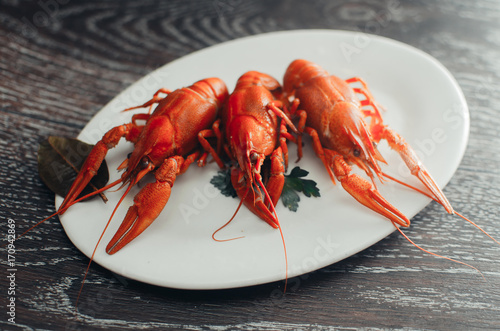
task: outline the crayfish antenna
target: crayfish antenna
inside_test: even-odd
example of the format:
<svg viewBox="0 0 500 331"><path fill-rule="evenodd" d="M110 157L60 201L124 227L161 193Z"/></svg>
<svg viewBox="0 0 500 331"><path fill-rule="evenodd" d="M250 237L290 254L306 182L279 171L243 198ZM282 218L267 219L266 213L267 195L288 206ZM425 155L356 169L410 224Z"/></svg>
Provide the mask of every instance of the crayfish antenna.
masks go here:
<svg viewBox="0 0 500 331"><path fill-rule="evenodd" d="M437 254L423 248L412 241L397 225L393 222L392 223L399 232L407 240L414 246L419 249L428 254L451 261L457 263L464 265L475 270L480 274L484 281L486 281L486 280L483 274L480 270L473 266L464 262L457 260L444 256Z"/></svg>
<svg viewBox="0 0 500 331"><path fill-rule="evenodd" d="M101 193L106 190L118 184L121 180L122 179L120 179L110 184L109 184L102 188L92 192L80 198L75 200L66 206L62 209L60 209L56 212L42 220L38 222L34 225L29 228L21 234L17 236L15 240L18 240L34 229L48 220L58 215L62 215L68 208L77 203L88 198ZM8 245L6 244L1 247Z"/></svg>
<svg viewBox="0 0 500 331"><path fill-rule="evenodd" d="M15 240L18 240L29 232L35 228L53 217L58 215L62 215L68 208L81 201L98 194L117 185L122 181L119 179L107 185L102 188L92 192L71 202L64 206L64 208L60 209L56 212L32 226L17 237ZM80 289L78 295L75 305L75 311L77 311L77 307L79 298L82 291L85 280L96 250L99 243L98 242L95 248L90 261L87 267L83 281ZM99 239L100 241L105 232L108 225L111 220L112 216L108 222L104 231ZM118 204L121 202L130 189L130 186ZM115 213L116 207L113 213ZM8 244L2 245L4 246Z"/></svg>
<svg viewBox="0 0 500 331"><path fill-rule="evenodd" d="M99 194L117 185L123 180L121 178L101 188L75 200L68 204L63 207L64 208L59 207L57 214L61 215L69 208L75 204L93 196L97 194Z"/></svg>
<svg viewBox="0 0 500 331"><path fill-rule="evenodd" d="M441 203L438 199L431 195L409 184L403 182L387 174L382 172L382 175L387 178L399 184L409 188L419 193L424 195L441 204ZM454 210L453 209L453 214L454 214L460 217L475 227L492 240L500 246L500 242L493 237L487 232L474 222L461 214Z"/></svg>
<svg viewBox="0 0 500 331"><path fill-rule="evenodd" d="M444 256L431 252L421 247L412 241L393 221L392 223L400 233L402 235L413 245L424 252L437 257L449 260L450 261L464 265L477 271L486 282L486 280L483 274L480 270L475 267L464 262L460 261ZM382 172L383 176L399 184L409 188L426 196L441 204L439 200L433 196L409 184L403 182L387 174ZM495 242L495 243L500 244L500 243L479 226L475 223L459 213L453 210L453 214L457 215L468 222L474 226Z"/></svg>
<svg viewBox="0 0 500 331"><path fill-rule="evenodd" d="M271 210L274 215L276 220L275 224L276 224L279 230L283 245L284 250L285 264L285 278L284 293L286 293L287 284L288 280L288 260L287 255L286 246L283 233L281 227L278 220L277 213L275 209L271 199L265 187L259 177L256 180L258 185L262 187L266 197L270 203ZM249 193L251 188L253 190L252 186L248 186L245 193L241 198L237 208L230 220L218 229L212 234L212 239L218 242L224 242L244 238L244 236L227 239L220 240L215 238L216 233L224 228L231 223L239 211L244 201Z"/></svg>
<svg viewBox="0 0 500 331"><path fill-rule="evenodd" d="M454 210L454 214L460 217L471 224L472 225L482 232L492 240L499 245L500 245L500 242L498 241L494 238L488 233L478 225L474 222L461 214L455 211Z"/></svg>
<svg viewBox="0 0 500 331"><path fill-rule="evenodd" d="M95 254L100 243L115 213L122 202L131 189L134 184L135 186L135 182L132 182L127 188L126 190L116 205L113 211L96 244L93 251L86 269L78 294L75 304L75 311L78 311L78 302L82 292L84 284L90 268L91 264L94 259ZM119 181L115 182L117 184L122 180L120 179Z"/></svg>
<svg viewBox="0 0 500 331"><path fill-rule="evenodd" d="M231 223L239 211L243 203L244 199L240 199L240 203L239 203L237 208L232 216L229 220L229 221L219 228L212 234L212 238L214 241L221 242L231 241L234 240L244 238L244 236L237 237L228 239L224 239L220 240L221 239L216 239L215 236L219 231L223 229ZM249 193L250 189L250 187L246 190L245 197Z"/></svg>
<svg viewBox="0 0 500 331"><path fill-rule="evenodd" d="M285 265L285 281L283 293L286 293L287 286L288 280L288 262L286 246L284 237L281 226L278 220L277 212L276 211L273 203L270 196L269 195L267 190L261 180L260 176L259 175L256 179L258 183L261 187L268 201L271 208L272 213L275 215L276 223L280 232L280 234L282 241L284 251Z"/></svg>

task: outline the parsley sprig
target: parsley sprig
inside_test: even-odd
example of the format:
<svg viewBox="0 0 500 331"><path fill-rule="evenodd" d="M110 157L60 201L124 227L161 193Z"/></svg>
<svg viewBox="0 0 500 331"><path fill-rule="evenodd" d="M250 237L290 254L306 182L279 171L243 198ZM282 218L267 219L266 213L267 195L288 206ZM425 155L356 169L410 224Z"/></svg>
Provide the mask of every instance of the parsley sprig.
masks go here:
<svg viewBox="0 0 500 331"><path fill-rule="evenodd" d="M296 192L302 192L307 197L320 197L320 193L316 182L305 178L309 173L309 172L297 166L291 170L290 174L285 175L285 182L281 196L281 200L284 206L290 210L296 212L300 201L300 195ZM230 174L230 169L220 171L211 179L210 183L220 190L223 195L229 197L234 197L238 196L231 183Z"/></svg>
<svg viewBox="0 0 500 331"><path fill-rule="evenodd" d="M282 204L290 210L296 212L297 210L300 197L296 192L301 192L307 197L320 197L320 193L316 182L312 180L304 179L309 173L309 172L297 166L298 167L293 168L289 175L285 175L285 182L283 190L281 196Z"/></svg>

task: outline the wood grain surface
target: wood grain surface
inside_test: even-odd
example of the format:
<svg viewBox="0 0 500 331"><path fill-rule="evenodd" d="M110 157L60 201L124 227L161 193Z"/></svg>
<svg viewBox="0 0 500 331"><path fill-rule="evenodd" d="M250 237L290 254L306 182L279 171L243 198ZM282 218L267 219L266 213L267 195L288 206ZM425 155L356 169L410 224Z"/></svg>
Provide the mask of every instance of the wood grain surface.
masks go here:
<svg viewBox="0 0 500 331"><path fill-rule="evenodd" d="M237 0L183 1L106 1L42 0L38 1L2 0L0 4L0 235L3 243L8 237L8 219L12 219L19 234L54 211L54 196L39 179L37 171L37 144L49 135L75 137L96 112L130 84L164 64L197 50L226 41L255 34L281 30L323 28L366 32L395 39L419 48L438 59L455 77L463 91L470 109L471 124L470 137L464 159L444 192L456 208L475 221L496 238L500 238L500 83L500 3L494 0L384 1L247 1ZM77 312L75 303L88 261L69 241L57 218L50 220L15 243L15 324L8 322L8 259L5 247L0 248L0 328L7 330L128 330L132 329L245 330L266 330L437 329L441 330L500 329L500 247L462 219L445 214L438 204L432 203L412 219L412 227L405 232L423 247L473 265L482 271L485 280L475 271L461 265L433 257L417 249L396 233L354 256L320 270L290 280L288 292L282 294L283 282L238 289L215 291L183 291L147 285L118 276L94 264L90 270Z"/></svg>

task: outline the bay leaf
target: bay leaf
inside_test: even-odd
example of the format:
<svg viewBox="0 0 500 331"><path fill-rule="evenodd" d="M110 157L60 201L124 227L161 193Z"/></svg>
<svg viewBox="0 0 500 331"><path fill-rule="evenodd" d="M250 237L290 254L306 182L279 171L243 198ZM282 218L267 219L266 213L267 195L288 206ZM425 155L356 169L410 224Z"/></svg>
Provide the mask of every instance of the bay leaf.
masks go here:
<svg viewBox="0 0 500 331"><path fill-rule="evenodd" d="M93 147L93 145L85 143L76 139L54 136L50 136L39 144L38 155L38 168L39 176L48 188L55 193L64 197L68 192L83 164ZM81 193L79 197L83 196L103 187L107 184L109 177L108 168L104 159L97 173ZM105 202L108 200L102 195Z"/></svg>

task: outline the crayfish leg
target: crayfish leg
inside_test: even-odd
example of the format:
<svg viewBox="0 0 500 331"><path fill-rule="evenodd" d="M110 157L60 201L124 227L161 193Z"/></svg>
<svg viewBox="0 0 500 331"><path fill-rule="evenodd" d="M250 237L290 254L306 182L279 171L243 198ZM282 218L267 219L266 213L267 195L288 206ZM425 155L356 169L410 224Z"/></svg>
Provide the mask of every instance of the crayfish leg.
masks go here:
<svg viewBox="0 0 500 331"><path fill-rule="evenodd" d="M225 168L224 162L222 160L220 156L222 148L222 135L219 129L220 121L219 119L212 125L212 129L201 130L198 134L198 139L204 150L210 154L221 169ZM214 149L207 139L208 138L214 138L214 136L217 140L217 151ZM205 160L201 159L198 165L203 167L205 164Z"/></svg>
<svg viewBox="0 0 500 331"><path fill-rule="evenodd" d="M129 133L137 126L132 123L125 124L115 127L108 131L99 142L97 142L86 159L63 202L59 208L60 214L62 214L65 209L75 201L78 196L96 174L106 155L109 149L114 148L122 137L128 138Z"/></svg>
<svg viewBox="0 0 500 331"><path fill-rule="evenodd" d="M172 93L172 91L168 89L164 88L160 88L153 96L154 97L141 105L128 108L123 110L123 112L142 108L149 107L148 114L151 114L153 105L161 101L166 98L158 96L163 93L164 94L168 95L168 94Z"/></svg>
<svg viewBox="0 0 500 331"><path fill-rule="evenodd" d="M270 175L265 188L267 191L271 201L266 201L266 205L270 207L270 204L276 205L281 195L285 182L284 171L285 173L285 161L283 157L283 152L281 147L276 148L271 155Z"/></svg>

